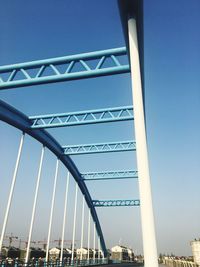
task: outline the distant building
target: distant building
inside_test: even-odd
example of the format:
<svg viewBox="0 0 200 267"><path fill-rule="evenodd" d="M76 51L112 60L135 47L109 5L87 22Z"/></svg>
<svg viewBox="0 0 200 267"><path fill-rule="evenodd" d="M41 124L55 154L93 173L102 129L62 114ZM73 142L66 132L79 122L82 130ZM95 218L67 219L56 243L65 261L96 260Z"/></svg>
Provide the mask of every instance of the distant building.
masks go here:
<svg viewBox="0 0 200 267"><path fill-rule="evenodd" d="M31 247L29 251L29 259L33 259L32 258L36 259L40 258L44 258L46 254L46 251L42 250L44 249ZM25 249L21 249L20 252L20 260L24 261L26 257L27 251L26 247Z"/></svg>
<svg viewBox="0 0 200 267"><path fill-rule="evenodd" d="M81 257L81 253L82 255L82 259L85 260L87 259L88 251L88 249L83 247L84 248L81 248L77 249L77 258L80 259Z"/></svg>
<svg viewBox="0 0 200 267"><path fill-rule="evenodd" d="M199 265L200 265L200 239L198 240L195 239L194 241L191 241L190 245L191 245L193 257L195 263Z"/></svg>
<svg viewBox="0 0 200 267"><path fill-rule="evenodd" d="M128 253L129 261L134 261L134 253L132 249L128 248L127 251L128 249Z"/></svg>
<svg viewBox="0 0 200 267"><path fill-rule="evenodd" d="M19 258L20 256L20 252L19 248L11 247L3 247L1 253L2 253L2 257L5 258L13 258L11 259Z"/></svg>
<svg viewBox="0 0 200 267"><path fill-rule="evenodd" d="M69 258L70 256L71 258L72 253L72 249L70 248L66 248L66 252Z"/></svg>
<svg viewBox="0 0 200 267"><path fill-rule="evenodd" d="M56 247L52 248L49 251L49 259L52 260L56 260L60 259L60 257L61 249ZM71 259L72 254L72 250L69 248L65 248L67 249L63 249L63 258L70 259ZM76 256L76 250L74 250L74 259Z"/></svg>
<svg viewBox="0 0 200 267"><path fill-rule="evenodd" d="M93 256L92 256L93 258L95 254L95 258L99 258L98 257L100 253L100 257L104 257L102 256L103 254L101 253L103 253L100 249L100 251L97 249L94 250L93 248L92 251Z"/></svg>
<svg viewBox="0 0 200 267"><path fill-rule="evenodd" d="M88 249L83 247L84 248L81 248L77 249L77 259L80 259L81 257L81 252L82 254L82 260L87 260L88 258ZM94 254L93 249L89 249L89 258L92 259Z"/></svg>
<svg viewBox="0 0 200 267"><path fill-rule="evenodd" d="M49 259L51 260L55 260L59 259L60 255L60 249L56 247L52 248L49 250Z"/></svg>
<svg viewBox="0 0 200 267"><path fill-rule="evenodd" d="M134 259L134 254L132 250L133 249L130 249L124 246L118 245L111 248L111 259L115 262L133 261Z"/></svg>
<svg viewBox="0 0 200 267"><path fill-rule="evenodd" d="M111 249L107 249L107 257L110 261L112 258L112 254Z"/></svg>

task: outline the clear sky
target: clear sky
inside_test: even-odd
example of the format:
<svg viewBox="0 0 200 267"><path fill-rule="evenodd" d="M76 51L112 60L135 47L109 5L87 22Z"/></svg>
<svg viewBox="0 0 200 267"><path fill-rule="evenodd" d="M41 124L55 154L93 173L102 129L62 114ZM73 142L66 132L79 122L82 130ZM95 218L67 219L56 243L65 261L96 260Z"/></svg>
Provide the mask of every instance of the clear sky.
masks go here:
<svg viewBox="0 0 200 267"><path fill-rule="evenodd" d="M158 247L158 252L182 255L191 255L190 243L192 239L200 237L199 193L200 183L199 161L200 155L200 126L199 122L200 108L200 53L199 49L200 37L199 0L177 1L144 0L144 34L146 113L149 154ZM22 1L1 1L0 32L0 65L22 62L125 46L116 0L55 1L51 0ZM31 87L18 88L0 92L0 97L26 114L31 115L92 109L128 105L132 105L130 74L121 75ZM28 230L36 176L41 146L29 137L26 137L12 208L7 229L7 234L11 232L25 240L28 234ZM115 208L110 209L98 209L98 213L108 248L118 243L130 246L137 252L142 252L140 217L138 208ZM57 138L61 145L126 140L133 139L133 122L109 124L55 129L48 131ZM0 227L2 227L2 220L20 137L19 131L1 122L0 189ZM47 150L42 178L33 239L40 240L46 238L50 202L56 158ZM78 156L73 158L80 171L98 171L118 169L136 169L135 153L130 152L108 155ZM107 199L139 198L137 181L92 182L88 185L92 198ZM66 171L61 166L56 201L56 207L52 239L57 239L61 236L62 210ZM67 239L72 239L71 229L74 193L74 183L71 179ZM81 195L79 194L78 222L77 239L80 239L80 223Z"/></svg>

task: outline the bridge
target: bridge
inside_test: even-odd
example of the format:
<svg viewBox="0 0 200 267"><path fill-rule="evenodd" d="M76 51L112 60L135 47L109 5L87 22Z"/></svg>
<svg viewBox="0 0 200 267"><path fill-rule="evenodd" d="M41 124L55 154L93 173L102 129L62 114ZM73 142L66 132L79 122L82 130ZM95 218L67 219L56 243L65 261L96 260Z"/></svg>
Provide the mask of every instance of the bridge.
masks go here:
<svg viewBox="0 0 200 267"><path fill-rule="evenodd" d="M15 92L15 97L22 97L19 93L22 88L27 89L44 85L48 97L48 85L56 83L57 87L62 83L72 83L78 80L93 78L97 84L100 77L127 74L132 86L133 105L103 107L94 109L79 109L75 111L66 110L43 114L38 114L36 109L33 115L26 114L20 109L0 100L0 117L3 123L10 126L20 135L17 153L10 147L10 155L17 158L11 160L14 165L12 176L10 172L9 173L12 178L7 196L5 212L1 229L0 246L1 255L5 239L9 218L13 213L12 207L14 200L15 187L26 164L30 165L31 172L36 176L31 183L33 190L33 199L28 230L28 235L23 265L28 266L31 260L30 256L31 246L33 239L34 224L36 220L39 192L45 170L49 176L48 170L44 166L49 153L53 155L50 163L56 166L50 169L55 173L50 185L53 187L48 192L51 196L48 221L43 218L46 223L47 230L44 266L53 266L49 253L51 245L53 225L56 215L55 206L59 175L62 170L65 177L62 185L63 203L61 221L61 232L60 255L56 266L75 265L94 265L107 263L107 249L100 221L97 215L97 209L126 207L140 208L145 267L158 267L152 200L145 125L144 98L144 68L143 45L143 5L142 0L120 0L115 2L120 12L122 29L123 29L126 47L110 48L98 51L70 54L64 56L6 65L0 67L0 91ZM69 128L75 127L80 136L82 132L82 127L89 125L93 127L110 124L119 123L124 124L128 121L134 124L131 141L121 139L104 142L100 140L82 143L69 144L60 142L58 134L61 128L67 136ZM90 192L91 183L100 185L100 181L124 181L128 179L136 180L139 186L139 198L125 199L106 199L92 198ZM102 156L109 153L119 153L123 160L124 153L131 153L132 157L137 156L137 168L132 166L128 169L124 169L119 166L111 170L102 168L99 160L99 171L93 171L91 163L85 160L85 171L79 170L78 158L89 154L91 157ZM70 263L64 256L65 240L67 233L69 209L73 207L73 214L72 226L70 230L72 234ZM80 248L84 247L84 239L88 239L85 244L88 250L86 258L83 258L83 252L77 261L76 244L76 239L80 240ZM30 138L34 139L35 146L40 147L40 154L37 159L31 157L33 146L29 148ZM73 197L70 193L70 188L74 182ZM81 222L77 220L77 215L80 210ZM78 236L78 222L81 225L81 229ZM38 90L38 98L31 100L40 102ZM31 173L25 173L28 180ZM40 265L37 260L35 266ZM36 170L31 169L32 164ZM41 106L47 104L41 102ZM18 266L18 260L14 266ZM26 198L23 204L26 205Z"/></svg>

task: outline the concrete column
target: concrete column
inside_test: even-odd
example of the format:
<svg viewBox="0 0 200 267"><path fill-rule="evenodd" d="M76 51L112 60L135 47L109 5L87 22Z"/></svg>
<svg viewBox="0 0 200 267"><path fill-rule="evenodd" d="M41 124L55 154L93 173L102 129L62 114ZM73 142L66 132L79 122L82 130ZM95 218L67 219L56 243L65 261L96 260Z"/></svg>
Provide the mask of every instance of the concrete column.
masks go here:
<svg viewBox="0 0 200 267"><path fill-rule="evenodd" d="M152 202L151 189L147 149L146 134L144 114L143 99L139 57L137 36L136 19L132 17L128 19L128 26L129 46L131 69L132 91L133 98L134 116L136 146L137 163L139 182L140 200L141 214L141 218L143 241L143 247L144 253L145 267L158 267L157 251L155 234L154 221Z"/></svg>

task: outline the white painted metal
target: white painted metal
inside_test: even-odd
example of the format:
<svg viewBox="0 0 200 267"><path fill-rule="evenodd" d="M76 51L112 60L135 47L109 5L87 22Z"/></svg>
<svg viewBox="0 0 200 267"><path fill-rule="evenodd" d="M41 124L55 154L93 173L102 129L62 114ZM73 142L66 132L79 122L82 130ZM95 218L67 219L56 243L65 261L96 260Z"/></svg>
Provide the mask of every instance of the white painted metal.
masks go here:
<svg viewBox="0 0 200 267"><path fill-rule="evenodd" d="M67 177L66 188L65 193L64 208L63 223L62 232L61 247L60 258L60 262L62 262L63 258L64 241L65 232L66 224L66 218L67 208L68 196L69 182L70 174L68 171Z"/></svg>
<svg viewBox="0 0 200 267"><path fill-rule="evenodd" d="M13 196L14 189L17 175L18 171L19 164L21 156L21 153L23 145L24 138L25 134L23 132L22 134L19 147L18 152L17 158L14 171L11 185L7 205L5 214L3 224L1 235L0 244L0 253L1 255L2 246L4 237L7 224L9 214L10 210L10 208Z"/></svg>
<svg viewBox="0 0 200 267"><path fill-rule="evenodd" d="M95 245L96 239L95 241L96 233L96 225L94 221L93 235L93 250L94 248L93 255L93 261L95 264L95 251L96 253L95 249Z"/></svg>
<svg viewBox="0 0 200 267"><path fill-rule="evenodd" d="M158 267L157 252L153 212L151 190L150 178L148 162L147 143L146 138L146 134L143 103L142 86L140 68L140 64L138 48L137 31L135 18L128 18L128 27L130 56L131 70L132 90L133 100L134 114L135 134L136 144L137 162L139 182L140 200L141 214L141 218L143 241L143 245L145 264L146 267Z"/></svg>
<svg viewBox="0 0 200 267"><path fill-rule="evenodd" d="M90 255L90 218L91 214L90 213L90 209L88 209L88 252L87 259L89 263Z"/></svg>
<svg viewBox="0 0 200 267"><path fill-rule="evenodd" d="M100 263L100 237L98 237L98 263Z"/></svg>
<svg viewBox="0 0 200 267"><path fill-rule="evenodd" d="M72 245L72 258L71 256L72 264L73 264L74 257L75 241L76 224L76 220L77 206L77 198L78 188L78 184L76 183L75 199L74 215L73 230Z"/></svg>
<svg viewBox="0 0 200 267"><path fill-rule="evenodd" d="M83 249L83 244L84 230L84 216L85 202L85 197L83 194L82 203L82 218L81 233L81 251L80 260L84 259L83 258L83 250L82 247Z"/></svg>
<svg viewBox="0 0 200 267"><path fill-rule="evenodd" d="M50 243L51 231L52 225L53 213L54 209L55 197L57 182L58 173L59 159L57 159L56 166L54 181L52 197L51 206L50 217L49 222L48 235L47 240L46 255L46 259L45 257L46 262L48 261L49 247Z"/></svg>
<svg viewBox="0 0 200 267"><path fill-rule="evenodd" d="M32 212L31 221L30 226L28 239L26 251L25 263L26 265L29 259L29 253L31 240L32 234L33 225L35 216L35 213L37 201L39 188L41 176L41 173L43 161L45 147L43 145L42 149L40 161L39 166L37 180L35 192L33 207Z"/></svg>

